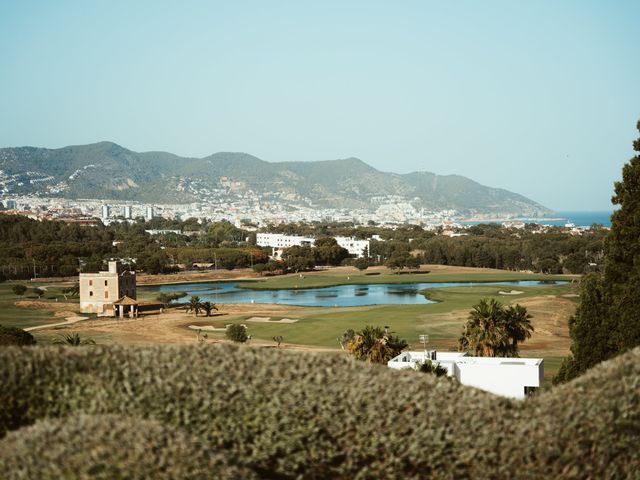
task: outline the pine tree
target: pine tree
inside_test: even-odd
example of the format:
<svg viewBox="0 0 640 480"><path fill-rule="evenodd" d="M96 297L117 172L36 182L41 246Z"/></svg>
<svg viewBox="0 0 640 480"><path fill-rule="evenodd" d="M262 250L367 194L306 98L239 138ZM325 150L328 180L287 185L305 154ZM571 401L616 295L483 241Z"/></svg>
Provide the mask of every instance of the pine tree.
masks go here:
<svg viewBox="0 0 640 480"><path fill-rule="evenodd" d="M554 383L564 382L576 377L592 366L640 344L640 154L636 154L623 168L622 180L615 183L612 203L621 207L613 214L611 230L605 241L605 265L604 274L590 274L584 277L581 286L581 304L570 321L570 331L572 339L571 355L564 359ZM634 150L640 153L640 137L633 144ZM640 133L640 120L636 126Z"/></svg>
<svg viewBox="0 0 640 480"><path fill-rule="evenodd" d="M634 150L639 153L623 167L622 181L615 183L615 194L611 201L621 207L612 215L612 229L605 241L605 283L610 286L612 303L611 313L616 323L612 340L620 352L640 345L640 137L634 143ZM636 126L640 132L640 120Z"/></svg>

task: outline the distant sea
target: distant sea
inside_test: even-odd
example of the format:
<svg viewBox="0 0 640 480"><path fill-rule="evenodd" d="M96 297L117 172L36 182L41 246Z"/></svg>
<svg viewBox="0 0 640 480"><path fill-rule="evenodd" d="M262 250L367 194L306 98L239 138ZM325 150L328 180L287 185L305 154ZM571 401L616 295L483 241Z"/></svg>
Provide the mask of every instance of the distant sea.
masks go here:
<svg viewBox="0 0 640 480"><path fill-rule="evenodd" d="M565 211L561 211L556 214L558 215L553 215L553 218L560 218L563 220L541 220L539 223L562 226L568 223L572 223L578 226L589 226L593 224L600 224L607 227L611 227L611 220L610 218L614 211Z"/></svg>
<svg viewBox="0 0 640 480"><path fill-rule="evenodd" d="M539 218L535 219L527 218L509 219L509 221L518 220L528 223L536 223L548 225L561 226L570 223L575 225L588 227L595 223L608 227L612 226L610 218L614 211L557 211L548 218ZM493 222L500 223L504 220L488 220L477 220L461 221L458 223L470 225L481 223L489 223Z"/></svg>

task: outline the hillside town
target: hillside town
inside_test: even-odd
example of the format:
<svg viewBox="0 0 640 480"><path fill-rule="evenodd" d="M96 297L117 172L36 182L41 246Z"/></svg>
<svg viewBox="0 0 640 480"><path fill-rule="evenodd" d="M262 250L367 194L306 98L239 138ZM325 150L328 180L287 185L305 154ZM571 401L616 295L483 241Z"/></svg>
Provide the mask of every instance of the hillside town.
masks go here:
<svg viewBox="0 0 640 480"><path fill-rule="evenodd" d="M210 221L227 221L239 228L255 230L271 225L301 222L345 222L357 225L365 225L372 222L378 225L391 227L404 224L420 225L426 229L460 229L475 223L499 223L510 228L524 228L525 223L536 223L542 226L553 224L557 225L560 219L555 217L537 218L522 218L512 215L464 215L453 209L434 211L417 210L408 203L383 204L374 211L354 209L325 209L269 202L263 206L241 202L170 204L115 201L94 199L69 199L53 197L2 195L0 199L0 211L27 216L34 219L58 220L70 223L93 224L98 223L131 222L137 219L150 220L154 218L185 220L192 218ZM566 224L562 225L577 234L588 225Z"/></svg>

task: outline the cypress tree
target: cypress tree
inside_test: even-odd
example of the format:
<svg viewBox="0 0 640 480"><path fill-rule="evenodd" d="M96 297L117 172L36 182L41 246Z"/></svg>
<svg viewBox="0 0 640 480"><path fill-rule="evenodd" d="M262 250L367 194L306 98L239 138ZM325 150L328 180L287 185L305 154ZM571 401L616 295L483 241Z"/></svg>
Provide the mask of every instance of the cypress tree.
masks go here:
<svg viewBox="0 0 640 480"><path fill-rule="evenodd" d="M558 383L570 380L596 364L634 347L640 345L640 137L633 144L634 151L638 152L623 168L621 181L615 183L612 203L621 207L612 215L611 230L605 240L605 263L604 274L590 274L584 277L581 286L581 304L570 321L570 332L572 340L571 355L564 360L553 383ZM640 133L640 120L636 126Z"/></svg>

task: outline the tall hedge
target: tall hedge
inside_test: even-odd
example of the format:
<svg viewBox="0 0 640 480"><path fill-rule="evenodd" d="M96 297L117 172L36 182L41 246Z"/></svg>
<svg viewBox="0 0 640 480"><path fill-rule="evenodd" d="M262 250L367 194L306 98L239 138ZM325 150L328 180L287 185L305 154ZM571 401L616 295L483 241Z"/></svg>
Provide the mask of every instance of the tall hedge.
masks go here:
<svg viewBox="0 0 640 480"><path fill-rule="evenodd" d="M212 450L234 459L263 477L288 479L379 478L593 478L632 478L639 460L635 443L640 433L640 384L640 348L612 361L572 383L531 400L517 402L415 372L399 372L334 356L213 345L201 347L176 347L8 348L0 351L0 433L20 429L44 418L73 418L81 413L124 415L152 419L169 428L180 428Z"/></svg>

